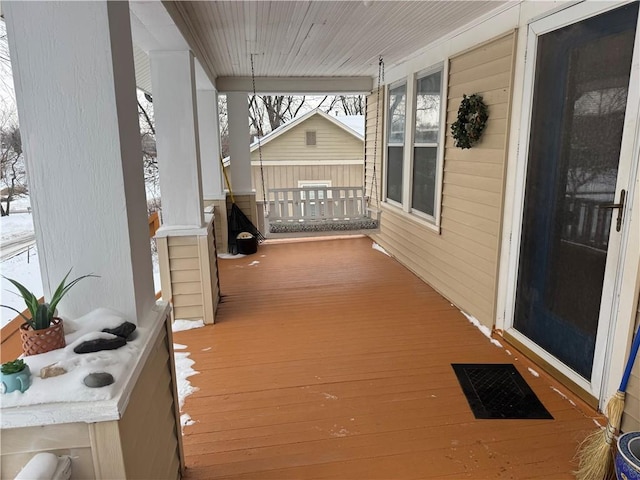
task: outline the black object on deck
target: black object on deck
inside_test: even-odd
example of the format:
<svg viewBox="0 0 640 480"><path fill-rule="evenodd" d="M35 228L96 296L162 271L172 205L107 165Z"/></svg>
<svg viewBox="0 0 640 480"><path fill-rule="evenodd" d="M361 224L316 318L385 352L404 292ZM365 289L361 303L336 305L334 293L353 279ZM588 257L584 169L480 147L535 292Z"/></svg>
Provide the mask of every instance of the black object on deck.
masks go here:
<svg viewBox="0 0 640 480"><path fill-rule="evenodd" d="M543 405L514 366L513 364L452 364L453 368L471 409L477 419L554 419Z"/></svg>

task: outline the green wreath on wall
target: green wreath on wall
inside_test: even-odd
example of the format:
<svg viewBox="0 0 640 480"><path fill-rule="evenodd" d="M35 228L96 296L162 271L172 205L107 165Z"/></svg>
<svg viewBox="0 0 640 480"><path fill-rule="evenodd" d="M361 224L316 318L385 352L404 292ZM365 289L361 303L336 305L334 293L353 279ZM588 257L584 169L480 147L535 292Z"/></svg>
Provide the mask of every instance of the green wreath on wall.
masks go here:
<svg viewBox="0 0 640 480"><path fill-rule="evenodd" d="M451 125L451 129L455 142L455 146L464 149L468 149L478 142L486 126L488 118L488 113L487 106L484 104L482 96L475 94L468 96L464 93L463 99L458 110L457 120Z"/></svg>

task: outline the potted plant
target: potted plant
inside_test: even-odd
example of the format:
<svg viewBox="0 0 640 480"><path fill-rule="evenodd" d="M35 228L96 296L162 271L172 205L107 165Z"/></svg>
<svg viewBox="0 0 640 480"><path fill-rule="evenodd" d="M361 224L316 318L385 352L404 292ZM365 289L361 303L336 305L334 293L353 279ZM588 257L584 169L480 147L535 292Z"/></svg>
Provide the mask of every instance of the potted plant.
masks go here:
<svg viewBox="0 0 640 480"><path fill-rule="evenodd" d="M0 387L0 393L8 393L17 390L23 392L27 390L31 384L31 373L28 365L21 359L17 359L12 361L1 364L0 375L1 384Z"/></svg>
<svg viewBox="0 0 640 480"><path fill-rule="evenodd" d="M5 277L9 281L17 288L26 304L30 318L13 307L0 305L13 310L23 317L25 323L20 326L20 330L23 352L26 356L43 353L66 346L65 340L62 319L55 316L57 305L70 289L82 279L96 276L90 274L76 278L67 284L66 282L71 271L70 269L55 291L49 302L39 303L38 298L24 286L15 280Z"/></svg>

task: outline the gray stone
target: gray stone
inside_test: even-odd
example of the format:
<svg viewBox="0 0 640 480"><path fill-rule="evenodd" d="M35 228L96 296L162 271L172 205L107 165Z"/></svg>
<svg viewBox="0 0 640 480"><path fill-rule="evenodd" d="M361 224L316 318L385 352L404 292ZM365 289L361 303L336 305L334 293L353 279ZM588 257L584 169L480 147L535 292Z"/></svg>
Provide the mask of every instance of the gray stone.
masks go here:
<svg viewBox="0 0 640 480"><path fill-rule="evenodd" d="M126 339L116 336L112 338L100 338L83 342L74 348L74 352L80 354L96 352L106 350L115 350L127 344Z"/></svg>
<svg viewBox="0 0 640 480"><path fill-rule="evenodd" d="M98 388L110 385L115 382L114 378L111 374L104 372L99 372L97 373L92 373L86 376L83 381L86 386L92 388Z"/></svg>
<svg viewBox="0 0 640 480"><path fill-rule="evenodd" d="M136 325L130 322L125 322L115 328L110 329L108 328L103 329L102 332L109 333L127 339L136 329Z"/></svg>

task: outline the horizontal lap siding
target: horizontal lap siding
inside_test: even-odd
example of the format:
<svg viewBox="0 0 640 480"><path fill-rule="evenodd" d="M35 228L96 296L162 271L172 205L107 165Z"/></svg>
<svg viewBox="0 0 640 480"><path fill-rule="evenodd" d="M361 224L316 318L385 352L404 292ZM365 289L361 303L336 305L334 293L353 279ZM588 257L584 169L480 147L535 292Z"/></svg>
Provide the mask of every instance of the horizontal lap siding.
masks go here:
<svg viewBox="0 0 640 480"><path fill-rule="evenodd" d="M43 452L50 452L59 455L70 455L73 459L73 478L91 479L95 478L93 459L89 434L86 424L78 423L65 424L2 430L0 454L0 476L2 480L14 478L17 474L36 453Z"/></svg>
<svg viewBox="0 0 640 480"><path fill-rule="evenodd" d="M268 190L278 188L297 188L299 180L330 180L333 186L362 186L363 165L339 164L345 161L351 162L358 161L363 162L363 142L342 128L319 116L315 115L281 135L262 147L262 161L309 162L309 166L301 165L263 166L265 188ZM260 167L252 166L252 179L258 201L263 199ZM306 146L306 131L316 131L316 146ZM259 161L259 153L257 149L251 153L251 161ZM319 161L333 161L335 165L313 165Z"/></svg>
<svg viewBox="0 0 640 480"><path fill-rule="evenodd" d="M153 351L147 361L144 370L135 387L123 418L118 422L127 477L132 479L153 478L174 479L179 478L179 458L174 403L172 392L171 366L168 354L167 336L165 331L159 338Z"/></svg>
<svg viewBox="0 0 640 480"><path fill-rule="evenodd" d="M168 242L171 276L172 298L175 319L204 319L202 285L197 237L190 236L188 237L169 237Z"/></svg>
<svg viewBox="0 0 640 480"><path fill-rule="evenodd" d="M625 410L621 426L623 432L640 431L640 359L636 359L630 380L626 391L625 406ZM640 303L639 303L636 321L635 332L637 332L640 327Z"/></svg>
<svg viewBox="0 0 640 480"><path fill-rule="evenodd" d="M399 260L460 308L477 318L486 326L493 326L496 317L497 277L501 233L507 139L513 71L513 56L515 37L513 32L450 59L447 104L447 116L441 220L441 231L439 235L419 222L392 208L384 209L380 234L373 236ZM489 110L489 120L481 141L468 151L455 148L451 132L463 94L481 93ZM367 131L373 139L374 123L367 119ZM372 94L368 100L372 101L376 98ZM378 148L383 143L378 139Z"/></svg>

